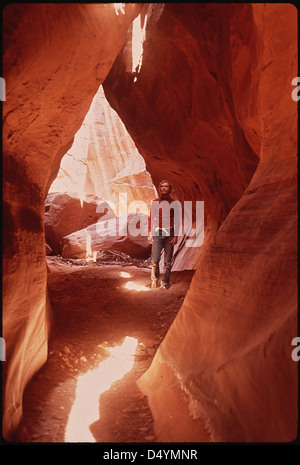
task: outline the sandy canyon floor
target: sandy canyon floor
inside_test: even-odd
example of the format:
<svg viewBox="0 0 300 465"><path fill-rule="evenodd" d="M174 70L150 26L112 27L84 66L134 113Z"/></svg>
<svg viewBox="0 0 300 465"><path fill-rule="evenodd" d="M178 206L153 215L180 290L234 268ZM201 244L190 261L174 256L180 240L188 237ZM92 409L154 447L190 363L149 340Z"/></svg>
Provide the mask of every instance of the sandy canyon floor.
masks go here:
<svg viewBox="0 0 300 465"><path fill-rule="evenodd" d="M47 361L27 386L24 396L24 442L55 443L74 442L146 443L156 441L151 412L146 398L136 385L136 381L149 367L157 349L164 337L181 306L193 275L193 271L172 272L171 286L168 290L150 289L150 268L141 264L110 261L101 264L79 260L67 260L54 256L47 257L49 295L52 309L50 334ZM138 344L126 353L126 341Z"/></svg>

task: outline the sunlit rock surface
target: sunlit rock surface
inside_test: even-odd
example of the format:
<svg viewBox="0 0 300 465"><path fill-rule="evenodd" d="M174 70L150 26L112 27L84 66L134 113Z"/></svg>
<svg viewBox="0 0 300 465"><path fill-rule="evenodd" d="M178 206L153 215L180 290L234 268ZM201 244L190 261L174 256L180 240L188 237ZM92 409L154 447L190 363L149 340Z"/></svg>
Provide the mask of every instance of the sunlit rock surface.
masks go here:
<svg viewBox="0 0 300 465"><path fill-rule="evenodd" d="M46 243L46 255L50 255L54 252L53 251L50 246Z"/></svg>
<svg viewBox="0 0 300 465"><path fill-rule="evenodd" d="M46 201L45 226L46 238L55 252L61 254L62 250L61 242L63 237L68 236L64 243L63 257L86 257L86 238L85 227L96 223L99 218L104 214L104 208L98 208L101 214L97 213L97 204L101 198L110 202L111 208L107 203L107 207L111 213L114 206L116 216L122 215L134 202L137 207L141 201L145 205L143 210L146 215L151 202L157 195L150 176L146 169L144 160L138 151L134 143L116 112L109 105L100 86L81 127L75 136L72 146L63 158L57 177L51 185ZM119 240L114 235L110 241L105 237L96 239L96 228L94 227L92 243L98 248L105 243L113 245ZM140 246L135 252L131 238L127 241L123 240L121 249L125 252L127 248L135 256L141 254ZM141 241L145 250L145 236Z"/></svg>
<svg viewBox="0 0 300 465"><path fill-rule="evenodd" d="M159 349L151 367L139 381L139 386L147 396L154 416L158 441L292 441L297 435L297 364L291 358L292 340L297 334L297 103L291 99L292 80L297 74L297 10L290 4L203 4L199 5L167 4L155 14L155 5L148 18L142 65L138 74L130 74L130 35L103 86L110 103L120 114L144 159L155 183L163 176L171 179L179 199L203 199L205 204L207 234L196 265L197 269L182 308Z"/></svg>
<svg viewBox="0 0 300 465"><path fill-rule="evenodd" d="M102 216L106 215L115 216L114 212L108 203L100 198L92 194L86 195L84 200L80 199L75 192L72 196L68 194L52 193L47 196L45 204L45 235L48 243L56 254L61 254L62 248L62 241L63 237L97 222Z"/></svg>
<svg viewBox="0 0 300 465"><path fill-rule="evenodd" d="M155 190L150 175L146 169L144 160L138 151L133 141L116 112L109 105L100 86L94 98L82 125L76 134L72 146L63 158L60 167L57 177L50 187L49 193L55 192L70 193L77 192L80 197L86 194L93 194L99 197L110 201L117 205L126 199L128 203L138 200L144 201L148 206L155 195Z"/></svg>
<svg viewBox="0 0 300 465"><path fill-rule="evenodd" d="M108 219L101 219L96 223L75 232L63 238L62 243L62 256L66 258L84 258L91 256L96 252L109 249L122 252L135 258L148 258L150 254L150 247L147 238L148 215L141 214L131 214Z"/></svg>
<svg viewBox="0 0 300 465"><path fill-rule="evenodd" d="M6 100L3 105L3 173L4 177L3 194L4 231L3 258L3 333L6 342L7 360L3 366L3 433L6 438L16 437L22 414L22 395L26 383L45 361L47 356L48 320L48 309L46 303L46 283L47 275L45 259L46 253L43 221L45 196L57 174L62 157L71 146L75 135L79 129L99 87L105 78L123 44L128 26L141 9L139 4L125 4L123 13L117 14L113 4L11 4L6 6L3 12L3 77L6 83Z"/></svg>

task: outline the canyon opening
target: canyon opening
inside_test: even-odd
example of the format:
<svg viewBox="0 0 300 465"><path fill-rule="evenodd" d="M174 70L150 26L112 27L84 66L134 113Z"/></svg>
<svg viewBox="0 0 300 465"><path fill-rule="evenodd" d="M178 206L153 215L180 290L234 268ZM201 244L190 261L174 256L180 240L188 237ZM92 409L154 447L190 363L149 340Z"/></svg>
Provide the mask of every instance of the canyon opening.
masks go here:
<svg viewBox="0 0 300 465"><path fill-rule="evenodd" d="M297 71L297 9L291 4L222 3L72 4L10 4L3 9L3 159L3 299L1 351L3 406L2 429L5 442L38 443L76 442L117 443L157 443L293 442L297 437L298 409L298 363L291 351L298 331L297 294L297 99L293 98ZM186 207L181 211L184 227L173 248L169 286L153 287L152 245L148 240L150 214L154 199L163 197L159 183L164 180L172 187L171 198ZM161 277L165 269L163 252L158 271Z"/></svg>

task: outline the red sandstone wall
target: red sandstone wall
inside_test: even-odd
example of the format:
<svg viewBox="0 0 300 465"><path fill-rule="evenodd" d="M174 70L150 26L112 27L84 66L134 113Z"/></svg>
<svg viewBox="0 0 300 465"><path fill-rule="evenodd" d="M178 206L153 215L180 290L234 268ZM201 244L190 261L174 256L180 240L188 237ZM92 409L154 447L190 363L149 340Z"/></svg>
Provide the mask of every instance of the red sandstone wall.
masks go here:
<svg viewBox="0 0 300 465"><path fill-rule="evenodd" d="M143 64L136 81L127 70L128 53L121 52L103 86L110 102L121 116L144 158L154 181L163 175L173 181L182 199L189 197L205 200L207 234L191 285L183 306L158 351L150 369L139 381L139 385L148 398L156 423L158 441L289 441L295 438L297 431L297 365L291 358L291 341L297 334L297 128L297 105L291 98L291 81L297 74L297 10L290 4L209 4L193 5L167 4L158 20L150 18L147 28Z"/></svg>
<svg viewBox="0 0 300 465"><path fill-rule="evenodd" d="M3 21L4 34L3 38L4 50L3 76L6 82L6 100L3 105L3 158L4 180L3 198L4 202L4 245L3 268L4 272L3 289L3 335L6 341L7 360L3 366L4 382L3 430L5 437L11 438L19 424L22 414L22 397L24 386L37 369L44 363L47 355L47 331L45 242L43 221L45 196L57 173L61 158L68 149L87 112L93 97L109 70L124 41L127 27L140 10L139 4L128 4L125 8L125 14L116 15L113 4L13 4L5 7Z"/></svg>
<svg viewBox="0 0 300 465"><path fill-rule="evenodd" d="M191 286L180 312L162 344L150 369L139 382L147 396L155 419L158 440L165 441L289 441L295 437L297 415L297 364L291 360L291 341L297 334L296 206L296 157L297 123L296 104L291 99L291 80L297 73L296 9L290 4L181 4L170 4L152 8L142 67L136 81L128 68L125 54L119 56L105 85L105 93L127 127L145 161L155 183L163 176L173 181L179 198L204 200L206 207L206 239ZM4 209L5 217L3 326L7 352L4 368L4 435L11 438L22 417L22 394L26 382L45 360L47 335L46 275L43 217L45 195L58 170L60 159L70 146L96 92L122 46L127 27L141 6L127 4L126 15L116 16L111 4L31 5L6 6L4 18L4 77L6 81L7 99L4 105L3 147L4 151Z"/></svg>
<svg viewBox="0 0 300 465"><path fill-rule="evenodd" d="M231 5L207 4L199 5L169 4L161 11L161 4L149 9L145 43L141 70L136 76L130 72L130 57L131 31L127 35L127 43L119 55L103 85L108 100L121 117L144 159L155 185L162 179L171 179L176 197L183 200L205 200L207 228L216 229L245 190L257 166L258 155L254 145L260 144L259 133L251 147L237 118L231 88L234 84L231 77L230 15ZM248 35L244 40L248 42L253 26L252 16L246 15ZM239 8L250 10L250 5ZM253 88L254 99L256 94Z"/></svg>

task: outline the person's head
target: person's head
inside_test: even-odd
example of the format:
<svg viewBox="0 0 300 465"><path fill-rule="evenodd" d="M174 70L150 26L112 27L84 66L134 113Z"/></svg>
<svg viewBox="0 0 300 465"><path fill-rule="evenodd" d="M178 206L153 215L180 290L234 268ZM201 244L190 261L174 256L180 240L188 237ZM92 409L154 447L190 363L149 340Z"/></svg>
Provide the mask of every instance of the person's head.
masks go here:
<svg viewBox="0 0 300 465"><path fill-rule="evenodd" d="M166 180L164 180L160 182L159 187L159 194L162 195L169 195L171 193L172 189L172 184L168 181Z"/></svg>

